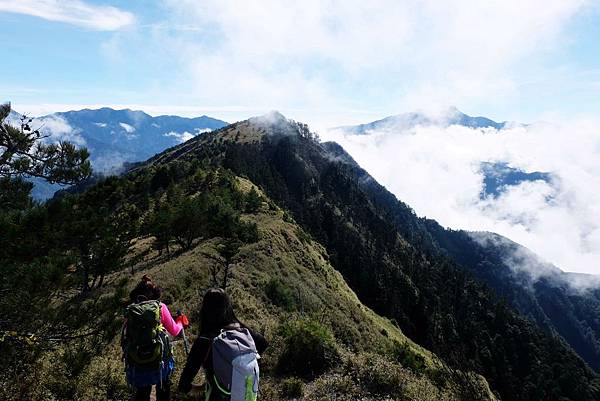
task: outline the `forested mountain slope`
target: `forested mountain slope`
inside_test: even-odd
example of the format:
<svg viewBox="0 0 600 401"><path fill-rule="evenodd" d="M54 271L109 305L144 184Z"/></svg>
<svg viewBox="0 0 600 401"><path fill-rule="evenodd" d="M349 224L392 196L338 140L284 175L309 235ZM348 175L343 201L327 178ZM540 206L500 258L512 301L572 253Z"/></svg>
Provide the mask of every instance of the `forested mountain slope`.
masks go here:
<svg viewBox="0 0 600 401"><path fill-rule="evenodd" d="M529 317L542 327L560 334L587 363L598 372L600 368L600 285L596 277L581 278L564 272L544 261L525 248L499 235L490 233L472 233L461 231L445 230L429 219L426 225L440 247L462 265L466 267L525 315Z"/></svg>
<svg viewBox="0 0 600 401"><path fill-rule="evenodd" d="M326 148L337 157L351 165L360 185L371 201L379 206L409 242L433 255L448 255L493 289L496 294L544 329L559 334L597 372L600 368L600 328L598 324L600 315L600 277L582 277L564 272L542 260L530 251L508 239L492 233L469 233L464 231L444 229L434 220L416 217L410 208L374 180L336 143L323 143Z"/></svg>
<svg viewBox="0 0 600 401"><path fill-rule="evenodd" d="M545 330L557 333L596 371L600 371L600 278L589 277L585 278L566 273L544 261L530 251L508 239L493 233L469 233L464 231L444 229L434 220L416 217L410 209L360 168L340 146L334 143L323 144L330 152L351 165L360 185L371 201L381 208L409 242L433 255L449 255L460 265L468 269L479 279L494 289L497 295L504 299L524 315L530 318Z"/></svg>

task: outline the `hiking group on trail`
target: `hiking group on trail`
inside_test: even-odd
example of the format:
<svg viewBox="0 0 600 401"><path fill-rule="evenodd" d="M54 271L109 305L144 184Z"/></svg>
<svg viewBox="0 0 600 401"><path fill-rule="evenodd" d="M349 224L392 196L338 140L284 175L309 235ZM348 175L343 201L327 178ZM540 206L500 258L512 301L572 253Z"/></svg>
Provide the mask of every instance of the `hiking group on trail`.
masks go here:
<svg viewBox="0 0 600 401"><path fill-rule="evenodd" d="M198 390L202 387L191 383L202 366L205 372L205 401L257 401L259 378L258 360L268 345L263 336L247 327L236 318L230 299L223 289L217 288L208 290L204 296L200 312L200 332L189 353L184 329L190 325L185 314L178 313L174 319L166 305L160 301L162 290L145 274L130 294L131 303L126 310L121 342L127 381L134 390L134 401L149 401L153 384L156 388L156 401L170 401L171 378L175 365L170 336L183 338L186 349L187 358L178 386L179 392L188 393L193 389Z"/></svg>

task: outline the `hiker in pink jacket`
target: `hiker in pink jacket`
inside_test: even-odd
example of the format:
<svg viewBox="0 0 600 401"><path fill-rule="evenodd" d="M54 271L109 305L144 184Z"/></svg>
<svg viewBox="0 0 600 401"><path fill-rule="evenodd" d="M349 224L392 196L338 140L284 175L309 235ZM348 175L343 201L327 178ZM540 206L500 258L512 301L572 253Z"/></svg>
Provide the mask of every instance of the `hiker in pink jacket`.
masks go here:
<svg viewBox="0 0 600 401"><path fill-rule="evenodd" d="M130 297L131 302L138 304L145 301L160 301L162 291L148 276L144 275L141 280L131 292ZM168 308L164 303L160 302L160 320L163 327L170 335L175 337L181 335L183 330L188 324L187 316L180 314L174 320ZM156 401L170 401L170 381L167 376L167 380L163 380L158 384L156 384ZM135 401L149 401L152 387L152 385L146 385L135 388ZM170 375L173 366L170 366L168 375ZM173 365L173 361L171 357L171 365Z"/></svg>

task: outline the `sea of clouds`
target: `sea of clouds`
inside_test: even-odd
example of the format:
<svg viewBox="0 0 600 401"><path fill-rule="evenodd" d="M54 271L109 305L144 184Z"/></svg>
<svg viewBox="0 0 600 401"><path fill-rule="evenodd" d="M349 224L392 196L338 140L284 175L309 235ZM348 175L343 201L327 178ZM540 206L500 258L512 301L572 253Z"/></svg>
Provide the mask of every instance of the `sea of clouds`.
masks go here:
<svg viewBox="0 0 600 401"><path fill-rule="evenodd" d="M580 120L559 124L538 123L529 125L515 125L498 131L492 128L477 129L460 126L418 126L405 130L374 131L364 135L349 134L340 129L321 132L321 138L338 142L376 179L401 200L413 207L418 215L435 219L444 226L459 229L496 232L524 245L548 261L566 271L600 274L600 121ZM538 171L552 173L553 179L549 182L542 181L524 182L507 188L497 197L481 197L484 176L480 168L481 162L503 162L526 172Z"/></svg>

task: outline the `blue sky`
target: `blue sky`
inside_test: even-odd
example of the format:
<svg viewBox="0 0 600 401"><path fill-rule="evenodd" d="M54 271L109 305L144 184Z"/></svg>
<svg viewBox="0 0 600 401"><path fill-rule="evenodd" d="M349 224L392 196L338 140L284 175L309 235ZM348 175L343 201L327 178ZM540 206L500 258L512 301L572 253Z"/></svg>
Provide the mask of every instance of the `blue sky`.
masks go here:
<svg viewBox="0 0 600 401"><path fill-rule="evenodd" d="M333 125L366 121L415 109L439 108L454 105L465 112L501 120L531 121L600 112L600 13L596 2L573 0L532 0L492 2L456 1L377 1L373 2L345 1L183 1L0 0L0 42L5 55L0 66L0 92L3 100L11 100L17 110L39 113L89 106L114 105L144 109L151 113L206 114L232 121L274 109L316 125Z"/></svg>
<svg viewBox="0 0 600 401"><path fill-rule="evenodd" d="M105 106L143 110L151 114L208 115L231 122L276 109L293 118L307 123L324 138L338 140L363 167L420 215L431 217L452 228L495 231L515 240L567 271L599 273L600 245L600 0L513 0L491 1L459 0L301 0L137 0L123 1L83 0L0 0L0 44L4 52L0 69L0 100L12 100L15 110L33 115ZM499 121L550 122L510 128L497 134L463 127L417 127L409 136L386 133L349 137L323 128L365 122L408 111L442 112L452 105L471 115L482 115ZM477 167L481 161L507 163L520 170L549 172L557 179L550 184L541 182L518 185L496 199L479 199L483 177Z"/></svg>

